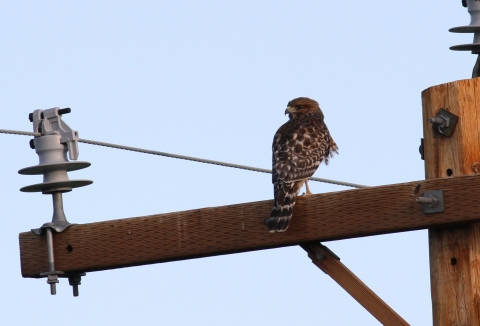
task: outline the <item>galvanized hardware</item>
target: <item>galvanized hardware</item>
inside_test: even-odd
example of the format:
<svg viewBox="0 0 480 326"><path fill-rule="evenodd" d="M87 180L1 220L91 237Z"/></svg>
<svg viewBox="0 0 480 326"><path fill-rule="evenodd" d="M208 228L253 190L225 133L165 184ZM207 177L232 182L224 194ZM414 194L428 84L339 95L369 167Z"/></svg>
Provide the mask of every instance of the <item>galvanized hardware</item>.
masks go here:
<svg viewBox="0 0 480 326"><path fill-rule="evenodd" d="M432 208L437 206L438 202L438 200L434 197L420 197L416 198L416 201L420 203L429 204L429 208L430 206Z"/></svg>
<svg viewBox="0 0 480 326"><path fill-rule="evenodd" d="M50 286L52 296L56 294L56 283L59 283L58 279L58 275L64 274L62 273L64 272L55 270L54 258L53 245L53 240L52 229L46 227L47 252L49 271L40 274L40 276L47 276L47 282Z"/></svg>
<svg viewBox="0 0 480 326"><path fill-rule="evenodd" d="M424 210L425 214L443 212L444 210L443 191L441 190L436 190L434 191L427 191L423 193L423 196L417 197L416 200L417 203L423 203L424 205Z"/></svg>
<svg viewBox="0 0 480 326"><path fill-rule="evenodd" d="M73 130L62 120L61 115L70 113L71 109L52 108L47 110L37 110L29 114L29 119L33 124L33 131L41 134L30 141L30 147L34 148L39 157L39 164L19 170L19 174L30 175L38 175L43 174L43 182L21 188L21 192L39 192L52 195L53 205L53 214L51 222L43 224L40 228L31 230L37 235L46 234L49 271L39 274L47 277L47 282L50 286L52 295L56 295L56 285L59 277L72 277L72 285L74 289L74 295L78 297L78 287L81 278L75 279L78 274L67 276L61 271L56 271L53 249L53 232L62 232L73 224L67 221L64 211L62 194L70 191L74 188L85 186L94 182L90 180L69 180L67 172L82 169L90 166L90 162L72 162L67 159L67 152L70 160L77 160L79 154L78 145L78 132Z"/></svg>
<svg viewBox="0 0 480 326"><path fill-rule="evenodd" d="M425 139L421 138L421 143L419 147L419 152L421 156L421 159L424 160L424 140Z"/></svg>
<svg viewBox="0 0 480 326"><path fill-rule="evenodd" d="M441 108L437 114L437 118L430 118L429 121L432 125L433 130L434 130L447 137L451 137L454 131L456 125L458 121L459 117L452 113L442 108Z"/></svg>
<svg viewBox="0 0 480 326"><path fill-rule="evenodd" d="M468 11L471 17L471 21L469 25L464 26L456 27L449 29L450 32L459 33L474 33L473 43L467 44L458 45L450 47L451 50L462 51L471 51L472 54L480 54L480 1L476 0L462 0L462 5L468 8ZM480 56L479 56L472 72L472 78L480 77Z"/></svg>

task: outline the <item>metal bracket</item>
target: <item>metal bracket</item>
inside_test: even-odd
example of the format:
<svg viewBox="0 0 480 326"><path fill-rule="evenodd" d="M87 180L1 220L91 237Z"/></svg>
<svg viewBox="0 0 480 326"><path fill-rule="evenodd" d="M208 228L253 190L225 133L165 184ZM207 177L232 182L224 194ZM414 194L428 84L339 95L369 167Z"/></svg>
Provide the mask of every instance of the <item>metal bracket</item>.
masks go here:
<svg viewBox="0 0 480 326"><path fill-rule="evenodd" d="M421 142L419 148L419 152L421 156L421 159L424 160L424 140L425 139L421 138Z"/></svg>
<svg viewBox="0 0 480 326"><path fill-rule="evenodd" d="M436 118L430 118L428 122L432 123L433 130L447 137L451 137L454 131L456 125L458 121L459 117L452 113L442 108L441 108L438 113Z"/></svg>
<svg viewBox="0 0 480 326"><path fill-rule="evenodd" d="M335 259L339 261L340 261L340 257L338 256L326 246L321 243L318 243L319 246L326 251ZM315 259L318 261L323 261L325 257L324 253L317 251L315 254Z"/></svg>
<svg viewBox="0 0 480 326"><path fill-rule="evenodd" d="M437 190L433 191L427 191L423 193L423 196L419 197L416 198L416 202L419 203L423 203L424 205L424 210L425 214L429 214L433 213L444 212L443 190Z"/></svg>
<svg viewBox="0 0 480 326"><path fill-rule="evenodd" d="M43 234L47 228L51 228L58 233L64 232L63 231L73 224L69 223L65 215L63 207L63 200L62 193L58 192L54 192L56 193L52 193L53 205L54 213L53 211L52 222L46 223L42 225L42 227L35 229L30 229L34 234L39 235Z"/></svg>
<svg viewBox="0 0 480 326"><path fill-rule="evenodd" d="M52 223L46 223L40 230L46 232L47 247L47 251L49 271L38 274L42 277L47 277L47 284L50 284L51 295L56 295L56 284L59 283L58 278L68 278L70 284L73 288L73 296L77 297L79 293L78 285L81 285L81 277L87 275L84 273L69 273L67 274L62 271L55 270L55 266L53 236L54 226L45 226ZM40 233L33 232L39 235Z"/></svg>

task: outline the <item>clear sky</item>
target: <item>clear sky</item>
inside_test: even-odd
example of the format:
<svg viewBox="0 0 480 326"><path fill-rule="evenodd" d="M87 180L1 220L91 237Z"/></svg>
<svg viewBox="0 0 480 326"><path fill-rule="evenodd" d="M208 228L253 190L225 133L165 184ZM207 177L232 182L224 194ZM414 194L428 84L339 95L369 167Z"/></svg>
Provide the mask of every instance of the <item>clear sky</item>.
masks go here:
<svg viewBox="0 0 480 326"><path fill-rule="evenodd" d="M472 34L449 34L448 28L469 24L469 15L458 1L320 1L4 1L0 6L0 91L1 129L31 130L28 113L57 106L73 108L64 120L84 138L266 168L271 167L271 144L274 133L287 119L283 114L288 101L302 95L318 100L332 135L341 150L328 167L322 164L315 176L374 186L424 179L424 167L417 150L422 136L421 91L431 86L470 77L475 57L467 52L452 52L447 47L472 41ZM294 247L91 273L83 278L79 297L73 298L68 282L62 279L56 296L50 296L45 279L23 279L20 274L18 234L38 227L52 218L51 196L21 193L18 188L39 182L42 177L17 175L19 169L39 163L36 153L28 147L29 137L0 134L1 166L0 214L3 226L0 241L0 325L50 325L57 322L73 325L379 325L376 320L324 273L315 267L300 247ZM70 222L84 223L254 201L274 198L270 175L80 144L80 159L93 163L89 169L69 173L71 179L93 179L95 184L64 194L65 212ZM346 265L412 325L431 325L431 309L427 235L426 230L326 243ZM313 193L341 191L349 188L310 182Z"/></svg>

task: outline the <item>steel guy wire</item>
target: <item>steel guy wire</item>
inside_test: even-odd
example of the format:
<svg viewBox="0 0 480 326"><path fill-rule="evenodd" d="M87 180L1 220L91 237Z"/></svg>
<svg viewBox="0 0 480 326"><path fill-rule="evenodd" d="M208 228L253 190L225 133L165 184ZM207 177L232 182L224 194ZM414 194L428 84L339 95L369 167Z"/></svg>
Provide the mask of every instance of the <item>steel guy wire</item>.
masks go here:
<svg viewBox="0 0 480 326"><path fill-rule="evenodd" d="M265 169L230 163L199 158L163 152L139 148L103 142L84 139L79 139L79 142L94 145L107 147L131 151L148 154L156 155L185 160L228 167L271 174L273 172L269 169ZM346 182L321 178L311 177L309 180L332 184L356 188L367 188L367 186ZM21 131L0 129L0 133L33 136L41 136L40 133Z"/></svg>

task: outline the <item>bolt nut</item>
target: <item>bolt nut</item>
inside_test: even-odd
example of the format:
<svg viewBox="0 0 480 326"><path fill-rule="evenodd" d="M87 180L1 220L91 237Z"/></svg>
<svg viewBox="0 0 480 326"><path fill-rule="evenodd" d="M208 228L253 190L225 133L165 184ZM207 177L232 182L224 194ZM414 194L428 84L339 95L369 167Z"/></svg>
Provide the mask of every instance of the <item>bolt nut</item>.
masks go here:
<svg viewBox="0 0 480 326"><path fill-rule="evenodd" d="M53 274L52 275L48 275L47 278L47 282L48 284L59 283L58 278L58 276Z"/></svg>

